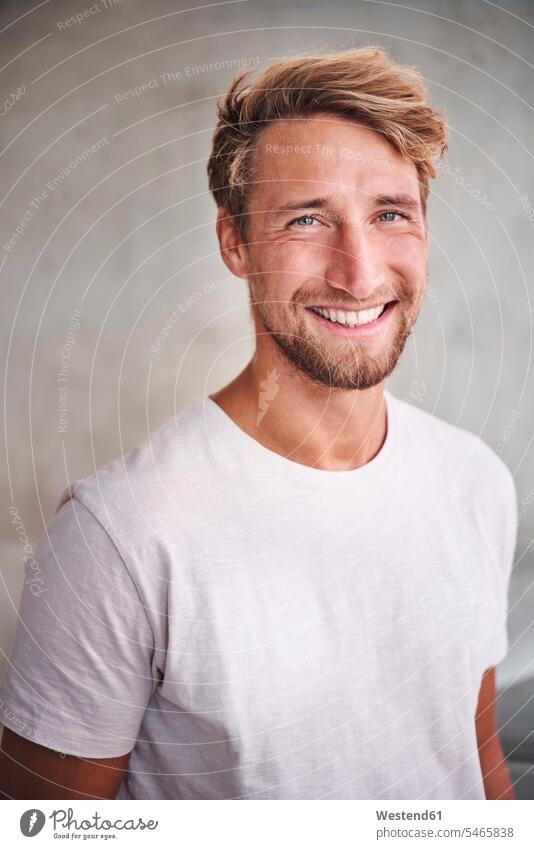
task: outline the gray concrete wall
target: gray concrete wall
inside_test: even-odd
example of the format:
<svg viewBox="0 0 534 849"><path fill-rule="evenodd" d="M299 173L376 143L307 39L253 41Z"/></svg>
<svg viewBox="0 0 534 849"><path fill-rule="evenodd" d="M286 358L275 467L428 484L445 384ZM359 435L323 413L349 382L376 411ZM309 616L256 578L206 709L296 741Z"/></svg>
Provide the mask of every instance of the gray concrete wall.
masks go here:
<svg viewBox="0 0 534 849"><path fill-rule="evenodd" d="M102 0L93 4L53 1L39 4L3 2L0 19L2 58L0 282L7 470L2 484L0 613L0 645L9 649L22 582L23 541L35 548L65 484L136 445L195 396L213 391L237 373L253 350L244 282L230 277L217 253L213 205L204 170L214 123L214 103L240 65L263 68L275 58L309 50L380 43L398 61L420 66L434 105L447 113L452 129L451 148L430 196L431 295L389 388L442 417L478 433L499 452L515 474L521 509L520 535L511 603L512 651L499 672L502 681L534 675L532 564L534 489L532 339L532 297L534 225L533 114L534 4L516 0L496 5L477 0L467 3L414 0L411 10L396 2L230 2L182 12L176 3ZM150 349L175 312L179 317L156 354ZM8 508L19 510L18 535ZM79 12L80 19L68 25L65 20Z"/></svg>

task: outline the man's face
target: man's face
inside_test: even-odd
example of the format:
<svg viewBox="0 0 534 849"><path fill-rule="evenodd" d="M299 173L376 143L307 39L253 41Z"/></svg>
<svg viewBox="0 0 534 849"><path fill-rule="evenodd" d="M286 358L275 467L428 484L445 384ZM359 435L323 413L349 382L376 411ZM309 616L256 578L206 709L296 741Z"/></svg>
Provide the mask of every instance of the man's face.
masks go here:
<svg viewBox="0 0 534 849"><path fill-rule="evenodd" d="M427 280L427 236L416 169L375 132L330 114L322 113L309 118L273 122L260 135L254 155L253 181L249 189L248 215L250 244L247 250L248 281L258 340L267 333L292 365L322 386L347 390L369 388L385 379L395 366L419 312Z"/></svg>

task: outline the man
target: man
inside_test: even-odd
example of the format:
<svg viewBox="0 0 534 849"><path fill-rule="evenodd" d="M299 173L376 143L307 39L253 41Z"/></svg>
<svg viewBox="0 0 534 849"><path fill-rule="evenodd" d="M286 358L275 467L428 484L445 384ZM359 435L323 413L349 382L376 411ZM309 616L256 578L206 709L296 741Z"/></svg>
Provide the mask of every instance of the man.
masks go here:
<svg viewBox="0 0 534 849"><path fill-rule="evenodd" d="M495 666L507 653L506 594L514 553L517 516L513 478L499 457L477 437L393 396L385 387L419 313L426 287L428 248L426 203L435 160L447 149L445 120L426 104L419 74L394 65L380 48L286 59L272 66L253 84L238 75L221 104L207 173L218 208L216 228L222 256L231 273L248 281L257 344L253 359L227 387L187 407L140 448L66 490L37 557L47 592L39 597L25 592L16 644L1 695L7 729L4 738L5 794L18 798L113 798L514 799L495 724Z"/></svg>

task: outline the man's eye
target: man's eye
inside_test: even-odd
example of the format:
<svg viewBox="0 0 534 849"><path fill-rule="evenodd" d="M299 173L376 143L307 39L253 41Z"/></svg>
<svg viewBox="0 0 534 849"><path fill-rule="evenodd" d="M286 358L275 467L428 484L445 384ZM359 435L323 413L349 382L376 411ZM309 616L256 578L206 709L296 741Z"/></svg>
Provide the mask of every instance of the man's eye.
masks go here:
<svg viewBox="0 0 534 849"><path fill-rule="evenodd" d="M311 223L318 220L315 216L309 215L305 215L297 218L290 222L290 226L294 224L297 224L302 227L306 228L311 226Z"/></svg>
<svg viewBox="0 0 534 849"><path fill-rule="evenodd" d="M407 219L407 216L397 211L386 211L388 212L381 213L378 218L383 218L383 216L399 216L404 219ZM389 218L388 221L392 221L394 219Z"/></svg>

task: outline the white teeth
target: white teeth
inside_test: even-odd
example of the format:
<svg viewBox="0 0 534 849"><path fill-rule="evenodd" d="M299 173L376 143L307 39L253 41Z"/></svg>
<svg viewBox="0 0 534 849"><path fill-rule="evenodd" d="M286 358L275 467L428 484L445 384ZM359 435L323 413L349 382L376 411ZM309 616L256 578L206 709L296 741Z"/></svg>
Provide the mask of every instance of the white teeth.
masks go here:
<svg viewBox="0 0 534 849"><path fill-rule="evenodd" d="M377 319L385 309L385 303L375 308L357 312L351 311L345 312L345 311L329 309L329 310L317 307L312 307L312 309L323 317L333 322L353 327L369 323Z"/></svg>

